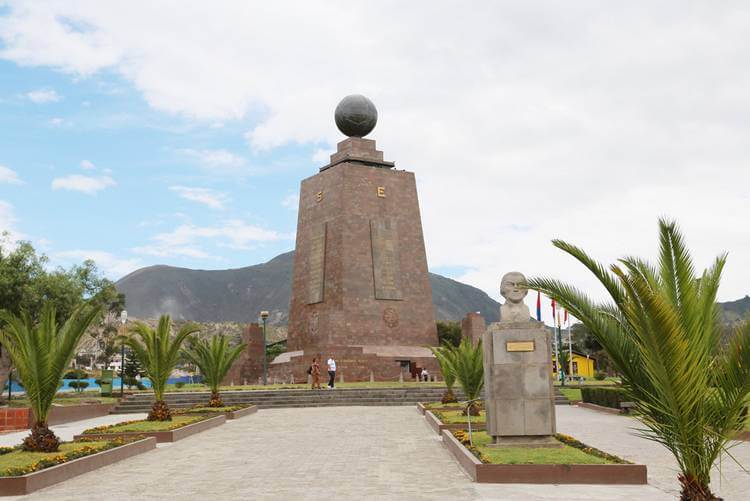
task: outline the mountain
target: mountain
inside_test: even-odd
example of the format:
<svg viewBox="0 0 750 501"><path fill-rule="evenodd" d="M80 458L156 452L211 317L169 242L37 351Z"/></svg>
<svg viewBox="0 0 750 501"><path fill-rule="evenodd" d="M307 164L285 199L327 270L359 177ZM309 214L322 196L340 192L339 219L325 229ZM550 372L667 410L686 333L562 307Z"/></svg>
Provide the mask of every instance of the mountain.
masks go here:
<svg viewBox="0 0 750 501"><path fill-rule="evenodd" d="M745 320L750 312L750 296L746 295L744 298L734 301L718 303L722 310L722 318L725 323L733 323Z"/></svg>
<svg viewBox="0 0 750 501"><path fill-rule="evenodd" d="M157 317L167 312L177 319L183 319L201 322L245 322L256 321L261 310L271 311L269 321L274 324L287 324L290 299L294 250L280 255L263 264L228 270L195 270L161 265L142 268L122 278L116 284L119 291L126 294L128 312L132 317L144 319ZM460 320L467 312L480 311L488 321L498 321L499 304L481 290L431 272L430 277L437 320Z"/></svg>

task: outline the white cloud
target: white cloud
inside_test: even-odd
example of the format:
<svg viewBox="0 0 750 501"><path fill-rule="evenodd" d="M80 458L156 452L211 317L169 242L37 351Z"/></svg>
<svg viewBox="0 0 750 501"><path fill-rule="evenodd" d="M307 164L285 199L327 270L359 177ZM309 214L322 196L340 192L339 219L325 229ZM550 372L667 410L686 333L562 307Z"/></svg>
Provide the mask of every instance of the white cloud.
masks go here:
<svg viewBox="0 0 750 501"><path fill-rule="evenodd" d="M299 205L299 195L295 193L296 194L290 194L283 198L280 204L284 207L291 210L297 210Z"/></svg>
<svg viewBox="0 0 750 501"><path fill-rule="evenodd" d="M292 239L293 235L286 235L235 219L222 221L219 226L198 226L191 223L182 224L172 231L158 234L152 238L153 244L137 247L132 250L137 253L163 257L178 256L197 258L209 258L213 256L197 246L202 242L208 242L220 247L235 249L251 249L254 244Z"/></svg>
<svg viewBox="0 0 750 501"><path fill-rule="evenodd" d="M53 190L60 190L77 191L89 194L94 194L109 187L115 186L116 182L109 176L104 176L94 177L74 174L53 179L51 186Z"/></svg>
<svg viewBox="0 0 750 501"><path fill-rule="evenodd" d="M143 266L141 260L137 258L120 258L106 251L92 250L72 250L54 253L52 257L58 261L73 261L77 263L89 259L93 260L106 276L111 279L116 280Z"/></svg>
<svg viewBox="0 0 750 501"><path fill-rule="evenodd" d="M7 167L0 165L0 183L14 184L18 185L23 183L17 173L13 170Z"/></svg>
<svg viewBox="0 0 750 501"><path fill-rule="evenodd" d="M575 3L475 2L470 12L456 2L431 1L358 3L340 2L267 3L261 9L236 2L215 2L180 10L163 3L42 2L13 3L0 21L1 57L26 65L50 66L80 77L104 70L114 72L133 85L154 109L212 123L248 119L247 138L256 151L296 142L308 145L334 144L340 139L331 117L339 98L354 91L369 95L378 107L381 121L373 133L386 158L416 173L429 262L432 267L466 266L465 279L497 296L497 281L508 269L559 276L600 295L589 275L549 244L551 237L562 237L580 244L607 262L628 253L654 256L657 216L665 214L680 220L702 266L723 249L731 252L721 296L727 300L750 293L750 242L743 218L748 206L747 138L750 134L750 45L747 40L750 12L739 4L666 2ZM185 150L206 169L247 168L226 150ZM340 26L365 27L354 37ZM316 173L298 171L301 178Z"/></svg>
<svg viewBox="0 0 750 501"><path fill-rule="evenodd" d="M70 124L65 119L58 117L54 117L50 119L49 119L48 123L53 126L56 127L61 127Z"/></svg>
<svg viewBox="0 0 750 501"><path fill-rule="evenodd" d="M47 89L39 89L27 93L26 96L29 100L35 103L40 104L59 101L61 97L56 91Z"/></svg>
<svg viewBox="0 0 750 501"><path fill-rule="evenodd" d="M245 159L238 155L223 149L203 149L199 150L193 149L183 149L178 152L188 157L197 163L202 167L213 172L220 172L224 171L236 173L246 168L246 163Z"/></svg>
<svg viewBox="0 0 750 501"><path fill-rule="evenodd" d="M0 199L0 243L2 243L4 247L14 248L16 241L26 239L25 235L19 232L16 227L17 219L13 205Z"/></svg>
<svg viewBox="0 0 750 501"><path fill-rule="evenodd" d="M182 198L202 204L214 209L223 210L225 207L225 203L229 202L229 197L224 193L205 188L178 186L172 186L168 189L178 194Z"/></svg>
<svg viewBox="0 0 750 501"><path fill-rule="evenodd" d="M80 163L80 167L84 170L95 170L96 168L95 164L88 160L82 160Z"/></svg>

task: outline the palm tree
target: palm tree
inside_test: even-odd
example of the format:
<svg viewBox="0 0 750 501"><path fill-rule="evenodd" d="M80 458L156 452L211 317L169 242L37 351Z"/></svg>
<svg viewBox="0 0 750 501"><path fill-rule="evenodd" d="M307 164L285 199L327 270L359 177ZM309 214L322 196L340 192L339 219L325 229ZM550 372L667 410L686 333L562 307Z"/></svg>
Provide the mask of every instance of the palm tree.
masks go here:
<svg viewBox="0 0 750 501"><path fill-rule="evenodd" d="M444 404L458 402L452 390L456 380L456 375L450 360L453 356L456 350L454 346L446 342L442 346L438 347L431 346L429 347L437 360L441 370L447 389L442 398L441 402Z"/></svg>
<svg viewBox="0 0 750 501"><path fill-rule="evenodd" d="M21 379L34 416L34 422L29 436L24 439L23 450L38 452L57 452L60 442L58 438L48 426L48 414L64 374L74 356L79 342L89 326L100 313L101 308L84 305L75 309L63 326L58 326L55 307L49 301L43 307L39 321L35 324L28 312L22 311L20 317L6 311L0 312L0 319L5 326L0 332L0 342L6 348Z"/></svg>
<svg viewBox="0 0 750 501"><path fill-rule="evenodd" d="M191 335L199 331L199 327L191 322L183 326L174 337L171 336L172 324L170 315L162 315L159 320L156 330L141 322L134 322L129 331L138 337L124 337L123 342L132 349L150 380L155 396L155 402L147 418L150 421L171 421L171 412L164 399L167 382L177 363L183 342Z"/></svg>
<svg viewBox="0 0 750 501"><path fill-rule="evenodd" d="M224 407L219 391L220 384L234 362L240 355L247 345L243 344L230 348L228 338L222 335L215 335L210 341L203 339L193 339L189 348L183 352L184 357L190 362L198 366L205 381L211 391L211 396L208 406L213 407Z"/></svg>
<svg viewBox="0 0 750 501"><path fill-rule="evenodd" d="M675 223L659 220L660 252L658 265L654 266L640 259L628 257L607 268L593 260L580 248L558 240L552 242L586 266L604 286L611 298L607 303L596 303L574 287L552 279L538 278L529 281L528 287L543 292L556 300L584 323L609 355L612 363L621 376L624 391L635 404L644 429L639 430L643 437L660 443L670 450L679 465L682 500L716 500L709 487L711 468L743 423L742 413L750 391L750 323L738 328L724 346L721 341L722 332L716 296L726 255L719 256L710 268L699 275L695 273L689 252Z"/></svg>
<svg viewBox="0 0 750 501"><path fill-rule="evenodd" d="M479 415L479 407L476 402L480 397L484 384L483 351L481 342L480 340L475 347L470 339L464 338L457 348L453 348L453 355L447 359L457 380L463 391L466 398L469 403L463 413L465 415L469 413L473 415Z"/></svg>

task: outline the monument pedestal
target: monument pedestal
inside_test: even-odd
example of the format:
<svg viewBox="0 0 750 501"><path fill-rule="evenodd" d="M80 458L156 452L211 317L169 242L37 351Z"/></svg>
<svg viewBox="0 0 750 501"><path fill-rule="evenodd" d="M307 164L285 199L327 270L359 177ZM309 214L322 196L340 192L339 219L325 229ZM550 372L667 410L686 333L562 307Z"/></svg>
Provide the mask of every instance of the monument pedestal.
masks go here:
<svg viewBox="0 0 750 501"><path fill-rule="evenodd" d="M557 444L553 437L556 431L550 340L550 334L541 322L528 320L521 322L502 322L490 324L483 335L487 424L487 433L493 437L496 446L547 447Z"/></svg>

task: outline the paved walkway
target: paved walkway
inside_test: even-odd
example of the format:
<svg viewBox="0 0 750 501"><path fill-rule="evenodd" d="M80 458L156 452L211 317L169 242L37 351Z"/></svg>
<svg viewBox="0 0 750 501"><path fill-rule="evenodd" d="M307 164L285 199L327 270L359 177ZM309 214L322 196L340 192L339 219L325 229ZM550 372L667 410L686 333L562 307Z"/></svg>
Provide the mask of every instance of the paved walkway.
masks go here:
<svg viewBox="0 0 750 501"><path fill-rule="evenodd" d="M573 407L557 406L560 432L574 435L586 442L637 461L648 461L651 486L566 486L473 484L413 407L349 407L264 410L176 443L160 445L158 449L37 492L24 499L61 500L222 499L453 499L546 500L675 500L676 484L671 458L660 447L633 436L627 429L636 423L631 419ZM728 499L742 499L740 493L750 491L750 477L725 464L726 478L721 486L717 482L713 487ZM733 451L750 465L750 444L742 444ZM109 416L85 423L89 427L105 420L132 418L128 416ZM63 435L62 425L55 429Z"/></svg>

